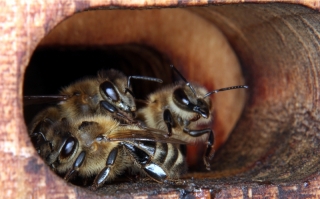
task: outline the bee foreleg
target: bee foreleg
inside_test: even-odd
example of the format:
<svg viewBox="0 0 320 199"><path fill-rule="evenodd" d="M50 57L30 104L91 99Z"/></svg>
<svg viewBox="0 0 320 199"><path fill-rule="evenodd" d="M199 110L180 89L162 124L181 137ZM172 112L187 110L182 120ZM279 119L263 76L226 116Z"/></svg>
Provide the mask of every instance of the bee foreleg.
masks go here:
<svg viewBox="0 0 320 199"><path fill-rule="evenodd" d="M214 151L215 152L213 148L214 144L214 134L212 130L210 130L209 137L207 141L207 148L204 155L203 159L204 161L205 166L206 164L206 169L209 170L210 170L210 162L212 159L214 155Z"/></svg>
<svg viewBox="0 0 320 199"><path fill-rule="evenodd" d="M167 177L167 173L158 165L152 162L151 157L151 156L141 149L136 146L129 143L123 143L126 148L130 152L133 157L137 162L146 174L153 180L159 182L163 182Z"/></svg>
<svg viewBox="0 0 320 199"><path fill-rule="evenodd" d="M64 178L67 182L68 181L79 171L79 169L82 165L84 161L86 156L86 152L84 151L82 151L78 156L75 161L73 165L73 168L70 170L68 172L65 176Z"/></svg>
<svg viewBox="0 0 320 199"><path fill-rule="evenodd" d="M130 124L138 123L136 121L127 116L120 112L119 111L117 108L107 101L100 101L100 105L103 109L108 111L109 112L116 115L113 116L116 117L118 119L122 119L126 122Z"/></svg>
<svg viewBox="0 0 320 199"><path fill-rule="evenodd" d="M210 162L213 157L214 153L213 147L214 145L214 134L212 130L213 129L206 129L196 130L192 130L185 128L184 127L183 131L191 136L196 137L203 135L207 133L209 133L209 136L207 142L207 146L203 159L205 165L207 170L210 170Z"/></svg>
<svg viewBox="0 0 320 199"><path fill-rule="evenodd" d="M205 129L197 130L193 130L185 128L184 127L183 132L188 134L193 137L198 137L208 133L211 133L209 132L213 130L209 129Z"/></svg>
<svg viewBox="0 0 320 199"><path fill-rule="evenodd" d="M169 109L165 109L165 111L163 113L163 117L164 121L167 126L168 132L168 133L169 138L172 134L172 132L173 122L172 115Z"/></svg>
<svg viewBox="0 0 320 199"><path fill-rule="evenodd" d="M114 164L118 154L118 147L117 147L113 149L112 150L109 154L106 163L106 167L101 170L99 174L95 177L92 187L93 190L95 190L103 184L107 179Z"/></svg>
<svg viewBox="0 0 320 199"><path fill-rule="evenodd" d="M103 108L111 113L116 113L114 112L118 111L117 108L107 101L100 101L100 104Z"/></svg>

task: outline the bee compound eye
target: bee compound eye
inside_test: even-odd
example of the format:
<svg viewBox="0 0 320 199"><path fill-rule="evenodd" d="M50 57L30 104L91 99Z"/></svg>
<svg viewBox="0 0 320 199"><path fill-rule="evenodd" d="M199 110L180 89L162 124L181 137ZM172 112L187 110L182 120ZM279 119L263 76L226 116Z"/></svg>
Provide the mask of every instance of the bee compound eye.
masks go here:
<svg viewBox="0 0 320 199"><path fill-rule="evenodd" d="M60 158L64 159L69 157L74 151L76 149L77 141L74 137L68 137L66 141L60 153Z"/></svg>
<svg viewBox="0 0 320 199"><path fill-rule="evenodd" d="M188 97L182 88L179 88L175 90L173 94L174 101L177 103L178 103L178 105L186 107L190 105L190 99L189 101Z"/></svg>
<svg viewBox="0 0 320 199"><path fill-rule="evenodd" d="M119 101L119 97L117 92L114 86L111 82L107 81L103 82L100 86L100 88L105 95L113 101Z"/></svg>

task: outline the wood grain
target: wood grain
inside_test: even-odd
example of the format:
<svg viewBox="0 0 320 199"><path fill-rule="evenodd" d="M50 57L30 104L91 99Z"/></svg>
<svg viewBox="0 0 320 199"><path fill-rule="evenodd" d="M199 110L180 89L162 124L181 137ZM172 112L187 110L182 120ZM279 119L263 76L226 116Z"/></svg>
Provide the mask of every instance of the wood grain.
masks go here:
<svg viewBox="0 0 320 199"><path fill-rule="evenodd" d="M218 154L214 164L215 172L191 174L195 179L187 179L184 185L180 187L153 183L126 183L119 185L111 185L94 193L66 183L51 172L37 155L29 140L23 119L22 88L24 71L34 50L44 36L50 32L58 23L77 12L90 9L98 9L164 7L203 5L218 3L238 3L239 1L221 1L217 2L199 1L88 1L12 1L6 0L0 2L1 7L0 18L0 115L0 166L2 170L0 174L1 198L98 198L135 198L164 198L192 197L207 198L258 198L267 196L271 198L284 197L317 197L320 193L319 185L320 181L318 161L319 141L318 113L319 105L319 14L320 3L316 1L283 1L290 4L245 4L190 8L190 12L195 13L219 27L227 38L239 58L244 71L246 80L252 88L249 94L247 105L235 131L226 145ZM282 1L256 1L261 3Z"/></svg>

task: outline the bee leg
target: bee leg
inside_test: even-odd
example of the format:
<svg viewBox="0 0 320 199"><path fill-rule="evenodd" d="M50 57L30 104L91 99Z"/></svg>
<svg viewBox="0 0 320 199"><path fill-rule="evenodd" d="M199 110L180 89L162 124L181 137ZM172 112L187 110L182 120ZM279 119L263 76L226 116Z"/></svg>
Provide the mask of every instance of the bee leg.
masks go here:
<svg viewBox="0 0 320 199"><path fill-rule="evenodd" d="M106 163L106 167L101 170L99 174L95 177L92 187L93 190L95 190L103 184L107 179L113 166L118 154L118 147L117 147L113 149L112 150L109 154Z"/></svg>
<svg viewBox="0 0 320 199"><path fill-rule="evenodd" d="M203 160L207 170L210 170L210 162L212 159L214 155L214 149L213 151L214 141L214 134L212 130L212 129L193 130L192 130L185 128L184 127L183 131L191 136L196 137L200 136L204 134L209 133L209 136L207 142L207 146L206 150L204 154Z"/></svg>
<svg viewBox="0 0 320 199"><path fill-rule="evenodd" d="M145 173L153 180L158 182L162 182L167 178L167 174L166 173L160 166L156 164L151 161L151 156L145 152L141 149L136 146L129 143L123 143L123 144L126 148L130 152L132 156L142 168Z"/></svg>
<svg viewBox="0 0 320 199"><path fill-rule="evenodd" d="M169 137L172 136L172 132L173 122L172 115L169 109L165 109L165 111L163 113L163 118L165 123L166 123L168 130L168 134L167 134Z"/></svg>
<svg viewBox="0 0 320 199"><path fill-rule="evenodd" d="M70 170L68 172L65 176L64 178L67 182L68 181L79 171L79 169L82 165L84 161L86 156L86 152L84 151L82 151L78 156L75 161L73 165L73 168Z"/></svg>
<svg viewBox="0 0 320 199"><path fill-rule="evenodd" d="M152 162L150 163L145 165L141 165L145 168L143 168L146 173L147 173L149 177L155 181L159 182L163 182L167 177L167 175L163 169L158 165Z"/></svg>
<svg viewBox="0 0 320 199"><path fill-rule="evenodd" d="M214 134L212 130L210 130L209 137L207 141L207 146L206 151L203 158L204 162L205 166L206 164L206 169L209 170L210 170L210 162L212 159L214 155L214 151L215 152L213 148L214 144Z"/></svg>
<svg viewBox="0 0 320 199"><path fill-rule="evenodd" d="M127 123L131 124L138 123L134 120L133 120L127 116L121 113L117 108L107 101L100 101L100 106L104 109L111 113L116 115L116 117L120 118L127 122Z"/></svg>
<svg viewBox="0 0 320 199"><path fill-rule="evenodd" d="M107 101L100 101L100 104L103 108L111 113L114 113L118 111L117 108Z"/></svg>

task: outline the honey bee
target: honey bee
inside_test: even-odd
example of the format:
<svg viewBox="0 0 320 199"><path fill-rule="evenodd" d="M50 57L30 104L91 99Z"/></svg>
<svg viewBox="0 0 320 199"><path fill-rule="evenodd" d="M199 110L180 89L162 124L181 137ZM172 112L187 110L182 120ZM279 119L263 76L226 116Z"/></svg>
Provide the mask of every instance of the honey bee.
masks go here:
<svg viewBox="0 0 320 199"><path fill-rule="evenodd" d="M162 131L152 130L132 124L122 124L108 115L97 114L90 116L84 116L72 118L61 118L60 111L57 107L49 107L36 116L30 126L29 133L39 154L50 167L58 174L64 176L64 179L68 181L77 176L84 179L94 177L91 188L94 190L100 187L106 182L111 181L125 171L131 171L131 173L146 176L155 181L160 182L177 179L186 171L186 162L184 157L179 148L180 144L186 144L173 138L167 138Z"/></svg>
<svg viewBox="0 0 320 199"><path fill-rule="evenodd" d="M162 80L157 78L142 76L125 76L122 72L112 69L108 70L102 70L98 72L98 76L93 78L85 78L75 82L67 87L63 88L59 95L51 96L25 96L24 98L25 104L29 104L43 102L59 102L62 117L73 118L97 114L107 114L120 121L124 121L126 123L136 122L132 118L132 114L136 111L136 107L134 98L130 83L131 79L139 79L161 83L162 83Z"/></svg>
<svg viewBox="0 0 320 199"><path fill-rule="evenodd" d="M208 92L206 88L197 84L192 84L186 80L178 70L172 65L171 66L183 80L172 85L160 89L149 95L146 101L146 105L137 111L137 119L142 121L146 126L162 130L167 132L167 136L182 140L187 143L203 142L207 140L207 146L203 156L203 160L207 170L210 170L210 162L214 154L213 145L214 147L214 134L211 128L212 122L212 104L209 97L211 94L227 90L242 88L249 88L246 86L234 86L220 89Z"/></svg>

